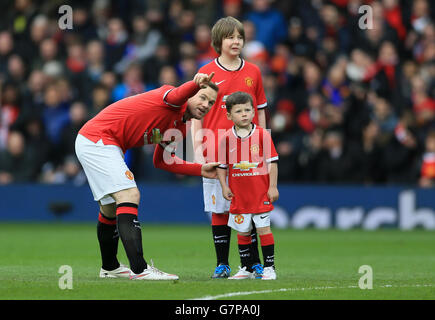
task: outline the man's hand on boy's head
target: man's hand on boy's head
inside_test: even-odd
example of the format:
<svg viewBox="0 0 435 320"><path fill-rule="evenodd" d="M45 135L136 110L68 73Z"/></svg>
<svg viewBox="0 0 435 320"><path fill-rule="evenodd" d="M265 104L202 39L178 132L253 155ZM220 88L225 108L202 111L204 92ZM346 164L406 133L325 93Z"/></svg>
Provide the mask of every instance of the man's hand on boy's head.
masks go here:
<svg viewBox="0 0 435 320"><path fill-rule="evenodd" d="M195 75L193 80L196 84L202 88L203 88L210 82L214 75L214 73L213 71L210 75L202 73L198 73Z"/></svg>

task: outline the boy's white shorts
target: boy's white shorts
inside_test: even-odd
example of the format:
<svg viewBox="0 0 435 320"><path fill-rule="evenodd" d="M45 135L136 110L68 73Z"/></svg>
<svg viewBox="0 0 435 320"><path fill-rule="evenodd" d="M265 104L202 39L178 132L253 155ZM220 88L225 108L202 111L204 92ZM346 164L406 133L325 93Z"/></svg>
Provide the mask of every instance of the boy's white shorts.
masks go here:
<svg viewBox="0 0 435 320"><path fill-rule="evenodd" d="M79 134L76 139L75 146L76 154L82 166L85 173L95 201L99 201L103 205L113 203L116 201L109 195L115 192L136 187L136 183L133 175L127 166L124 160L124 155L120 147L113 145L106 145L100 140L96 143Z"/></svg>
<svg viewBox="0 0 435 320"><path fill-rule="evenodd" d="M228 221L228 226L235 230L239 232L250 232L253 227L253 222L257 228L266 227L270 226L270 211L265 213L257 214L234 214L230 213Z"/></svg>
<svg viewBox="0 0 435 320"><path fill-rule="evenodd" d="M218 179L213 179L203 178L203 185L204 207L204 212L221 213L228 212L230 207L231 202L225 199L222 194L222 189L220 183Z"/></svg>

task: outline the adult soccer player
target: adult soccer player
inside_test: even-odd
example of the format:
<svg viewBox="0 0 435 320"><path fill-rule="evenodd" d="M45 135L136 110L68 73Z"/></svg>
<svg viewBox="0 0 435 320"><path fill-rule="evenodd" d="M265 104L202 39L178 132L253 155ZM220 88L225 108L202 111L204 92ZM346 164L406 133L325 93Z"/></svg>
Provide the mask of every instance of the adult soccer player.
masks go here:
<svg viewBox="0 0 435 320"><path fill-rule="evenodd" d="M209 178L216 177L216 162L203 165L186 162L173 154L173 145L185 136L187 121L193 119L202 119L216 102L218 87L210 81L214 74L197 73L192 80L178 87L165 85L157 89L120 100L108 106L83 126L76 139L76 153L86 175L95 200L98 201L100 210L97 227L97 233L102 259L102 266L99 277L128 277L134 280L167 280L178 279L177 275L162 272L152 265L148 265L143 256L141 231L138 219L138 207L140 200L140 194L135 182L133 173L129 169L124 160L124 154L128 149L146 144L156 144L153 160L155 167L181 174L201 176ZM118 262L117 257L118 240L120 237L130 264L130 269Z"/></svg>
<svg viewBox="0 0 435 320"><path fill-rule="evenodd" d="M269 133L262 128L252 123L254 115L253 101L250 95L244 92L237 92L230 95L227 100L227 116L235 125L222 136L219 145L219 160L221 164L218 169L218 176L222 189L223 197L231 202L228 225L238 232L238 243L241 266L236 274L228 279L235 280L250 279L255 278L265 280L276 280L276 274L274 264L274 240L270 225L270 213L273 208L273 202L277 200L279 196L277 185L278 168L277 164L278 156ZM264 265L252 260L251 253L251 230L254 225L257 227L263 255ZM226 179L228 169L228 184Z"/></svg>
<svg viewBox="0 0 435 320"><path fill-rule="evenodd" d="M243 24L235 18L229 16L218 20L212 28L212 46L220 56L201 68L198 72L207 73L215 72L214 82L219 86L219 90L215 106L201 121L193 120L192 131L196 159L199 163L216 161L217 157L215 147L218 143L219 129L225 131L232 127L233 123L227 119L225 103L227 96L236 91L243 91L249 93L253 98L255 113L253 121L254 123L266 128L265 108L267 104L262 82L261 73L258 67L240 57L241 51L244 45L245 38ZM231 229L228 225L228 213L230 202L223 198L221 187L217 179L203 178L204 211L211 213L212 231L217 262L212 278L227 278L231 271L228 260L230 244ZM259 264L258 244L255 226L252 230L252 256ZM205 152L202 154L200 146L205 147Z"/></svg>

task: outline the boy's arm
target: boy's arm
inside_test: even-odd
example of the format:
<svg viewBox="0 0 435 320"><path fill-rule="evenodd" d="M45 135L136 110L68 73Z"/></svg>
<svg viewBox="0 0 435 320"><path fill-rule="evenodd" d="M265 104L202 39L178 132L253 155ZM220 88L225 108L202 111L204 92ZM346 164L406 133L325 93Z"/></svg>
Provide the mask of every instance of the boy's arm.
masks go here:
<svg viewBox="0 0 435 320"><path fill-rule="evenodd" d="M258 122L259 126L265 129L266 129L266 116L264 108L262 109L258 109Z"/></svg>
<svg viewBox="0 0 435 320"><path fill-rule="evenodd" d="M211 179L216 178L216 167L220 164L216 162L202 165L195 163L191 163L179 158L173 153L167 150L164 145L158 144L155 149L153 157L153 163L156 168L162 169L173 173L185 175L200 176Z"/></svg>
<svg viewBox="0 0 435 320"><path fill-rule="evenodd" d="M227 200L231 201L233 195L229 187L227 186L226 179L227 167L226 169L225 165L221 165L217 167L217 176L222 188L222 193L224 198Z"/></svg>
<svg viewBox="0 0 435 320"><path fill-rule="evenodd" d="M276 162L273 162L269 164L269 188L267 194L269 198L269 199L272 203L279 199L279 193L277 188L278 172L278 167Z"/></svg>

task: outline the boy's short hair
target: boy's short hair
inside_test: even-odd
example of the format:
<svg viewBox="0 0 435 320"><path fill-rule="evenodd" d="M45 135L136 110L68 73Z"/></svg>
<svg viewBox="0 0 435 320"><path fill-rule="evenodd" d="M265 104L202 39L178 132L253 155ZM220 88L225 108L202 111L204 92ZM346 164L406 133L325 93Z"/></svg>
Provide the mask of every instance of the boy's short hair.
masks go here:
<svg viewBox="0 0 435 320"><path fill-rule="evenodd" d="M244 104L249 102L253 108L253 99L251 95L245 92L239 91L233 93L227 97L226 102L226 108L228 113L230 113L233 106L239 104Z"/></svg>
<svg viewBox="0 0 435 320"><path fill-rule="evenodd" d="M211 42L212 46L219 55L221 54L222 42L225 38L233 34L235 28L239 32L245 42L245 34L243 25L240 21L233 17L229 16L220 19L215 23L211 31L211 36L212 40Z"/></svg>

